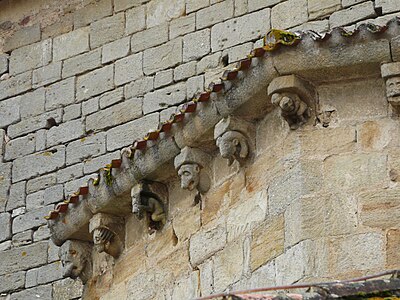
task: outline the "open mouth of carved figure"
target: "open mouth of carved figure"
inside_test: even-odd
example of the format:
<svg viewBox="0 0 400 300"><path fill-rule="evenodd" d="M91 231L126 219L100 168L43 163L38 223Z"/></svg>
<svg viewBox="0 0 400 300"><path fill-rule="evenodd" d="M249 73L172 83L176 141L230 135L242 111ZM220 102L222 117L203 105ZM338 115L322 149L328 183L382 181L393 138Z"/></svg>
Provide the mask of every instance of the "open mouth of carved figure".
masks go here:
<svg viewBox="0 0 400 300"><path fill-rule="evenodd" d="M63 276L66 277L76 278L77 276L74 271L78 268L71 263L66 263L63 268Z"/></svg>
<svg viewBox="0 0 400 300"><path fill-rule="evenodd" d="M195 182L194 181L190 181L188 184L187 188L190 192L191 191L195 188Z"/></svg>

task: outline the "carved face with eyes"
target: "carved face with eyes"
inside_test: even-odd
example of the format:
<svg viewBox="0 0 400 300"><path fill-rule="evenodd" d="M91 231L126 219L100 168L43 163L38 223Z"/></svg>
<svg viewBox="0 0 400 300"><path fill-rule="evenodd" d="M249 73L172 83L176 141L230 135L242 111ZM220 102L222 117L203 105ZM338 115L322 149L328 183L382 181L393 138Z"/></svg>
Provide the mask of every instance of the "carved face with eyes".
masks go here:
<svg viewBox="0 0 400 300"><path fill-rule="evenodd" d="M66 241L68 242L64 243L60 250L60 257L63 267L63 277L70 277L74 279L78 278L82 272L86 265L86 258L84 254L81 250L79 246L77 248L72 242Z"/></svg>
<svg viewBox="0 0 400 300"><path fill-rule="evenodd" d="M283 111L288 112L292 112L296 110L295 100L294 102L293 99L292 99L286 96L283 96L279 104L279 105Z"/></svg>
<svg viewBox="0 0 400 300"><path fill-rule="evenodd" d="M400 95L400 77L394 77L387 79L386 83L387 93L388 96L391 97Z"/></svg>
<svg viewBox="0 0 400 300"><path fill-rule="evenodd" d="M178 174L181 180L181 188L186 189L190 191L194 190L199 185L200 179L200 168L198 164L185 164L180 167L178 171Z"/></svg>

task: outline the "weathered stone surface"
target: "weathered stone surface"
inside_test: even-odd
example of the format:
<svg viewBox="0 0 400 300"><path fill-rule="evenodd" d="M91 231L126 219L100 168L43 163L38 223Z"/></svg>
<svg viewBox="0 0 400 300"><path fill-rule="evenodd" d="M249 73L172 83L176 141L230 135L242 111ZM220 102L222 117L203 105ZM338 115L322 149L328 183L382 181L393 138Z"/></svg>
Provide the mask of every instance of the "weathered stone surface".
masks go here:
<svg viewBox="0 0 400 300"><path fill-rule="evenodd" d="M114 90L101 95L100 97L99 95L99 105L101 109L103 109L117 103L122 101L124 99L124 95L123 88L121 87Z"/></svg>
<svg viewBox="0 0 400 300"><path fill-rule="evenodd" d="M0 256L2 263L0 266L0 275L16 272L21 270L25 270L41 265L45 264L47 261L47 242L45 241L26 246L20 247L0 252Z"/></svg>
<svg viewBox="0 0 400 300"><path fill-rule="evenodd" d="M112 15L113 9L112 0L99 0L95 2L85 6L85 7L78 10L74 13L74 29L79 28L88 25L93 22L101 19L107 16Z"/></svg>
<svg viewBox="0 0 400 300"><path fill-rule="evenodd" d="M154 85L154 77L143 77L133 82L126 85L125 84L124 90L125 98L132 98L140 96L142 96L153 89Z"/></svg>
<svg viewBox="0 0 400 300"><path fill-rule="evenodd" d="M196 11L202 8L209 6L210 2L209 0L186 0L186 14L188 14L194 11Z"/></svg>
<svg viewBox="0 0 400 300"><path fill-rule="evenodd" d="M34 269L29 270L27 273L27 281L28 279L28 274L30 279L29 281L30 285L26 287L30 287L47 283L58 280L63 278L63 269L62 265L60 261L58 261L47 265Z"/></svg>
<svg viewBox="0 0 400 300"><path fill-rule="evenodd" d="M5 127L11 124L18 122L20 119L20 97L17 97L3 101L0 102L0 127Z"/></svg>
<svg viewBox="0 0 400 300"><path fill-rule="evenodd" d="M6 80L0 81L0 100L14 96L18 94L20 94L30 89L31 89L32 85L31 80L32 82L32 76L31 72L27 72L10 78Z"/></svg>
<svg viewBox="0 0 400 300"><path fill-rule="evenodd" d="M82 122L79 118L78 120L69 121L61 124L57 126L54 126L48 130L47 135L47 141L46 143L47 147L50 147L73 140L79 138L84 135L84 131Z"/></svg>
<svg viewBox="0 0 400 300"><path fill-rule="evenodd" d="M270 7L274 5L284 1L285 0L248 0L248 8L249 12L260 9L266 7Z"/></svg>
<svg viewBox="0 0 400 300"><path fill-rule="evenodd" d="M128 82L133 81L143 76L142 66L143 62L143 57L142 53L138 53L127 57L122 59L115 62L115 85L119 86Z"/></svg>
<svg viewBox="0 0 400 300"><path fill-rule="evenodd" d="M200 284L199 279L199 271L194 271L188 276L176 281L172 292L172 299L194 299L200 296L200 292L199 287Z"/></svg>
<svg viewBox="0 0 400 300"><path fill-rule="evenodd" d="M143 113L146 114L165 108L172 105L178 104L182 102L186 99L186 86L183 82L175 85L166 87L167 88L162 89L146 94L143 101Z"/></svg>
<svg viewBox="0 0 400 300"><path fill-rule="evenodd" d="M277 5L272 8L271 17L271 26L274 28L287 29L291 27L299 25L306 22L308 20L307 5L307 0L291 0L284 2Z"/></svg>
<svg viewBox="0 0 400 300"><path fill-rule="evenodd" d="M83 286L81 281L79 280L74 280L70 278L65 279L57 282L53 284L53 299L73 299L81 297L83 290Z"/></svg>
<svg viewBox="0 0 400 300"><path fill-rule="evenodd" d="M37 209L32 210L22 215L18 216L15 218L13 220L12 228L13 234L20 232L40 226L46 224L46 220L44 218L54 206L50 205L48 206Z"/></svg>
<svg viewBox="0 0 400 300"><path fill-rule="evenodd" d="M168 41L168 24L162 24L162 25L151 28L137 33L132 35L131 42L131 49L132 53L141 51L152 48L152 47L160 45Z"/></svg>
<svg viewBox="0 0 400 300"><path fill-rule="evenodd" d="M312 0L308 0L308 5L309 19L314 19L328 15L335 11L339 10L341 7L341 1L339 0L330 0L324 1Z"/></svg>
<svg viewBox="0 0 400 300"><path fill-rule="evenodd" d="M142 30L146 28L146 9L145 11L146 6L140 6L129 10L125 12L126 21L125 30L125 34L132 34Z"/></svg>
<svg viewBox="0 0 400 300"><path fill-rule="evenodd" d="M373 2L367 1L351 7L347 9L335 12L329 17L330 24L331 28L343 26L361 20L377 16L375 12Z"/></svg>
<svg viewBox="0 0 400 300"><path fill-rule="evenodd" d="M37 242L42 240L49 239L51 235L49 227L48 228L47 224L42 226L41 226L34 232L33 237L34 242Z"/></svg>
<svg viewBox="0 0 400 300"><path fill-rule="evenodd" d="M386 14L394 12L400 11L399 4L400 6L400 4L399 0L382 0L379 2L382 8L382 13L385 14Z"/></svg>
<svg viewBox="0 0 400 300"><path fill-rule="evenodd" d="M74 165L57 171L57 182L60 183L64 183L74 179L74 178L78 178L83 176L83 165L81 164L76 164ZM67 149L67 156L68 154L68 147Z"/></svg>
<svg viewBox="0 0 400 300"><path fill-rule="evenodd" d="M110 43L106 44L102 47L102 63L106 63L126 56L128 55L130 48L130 39L132 39L128 36Z"/></svg>
<svg viewBox="0 0 400 300"><path fill-rule="evenodd" d="M76 100L79 101L84 100L102 93L106 91L111 90L114 86L114 65L110 65L102 68L80 76L77 80L76 89Z"/></svg>
<svg viewBox="0 0 400 300"><path fill-rule="evenodd" d="M79 55L68 59L63 62L63 67L62 74L63 78L64 78L79 74L95 69L101 66L101 49L97 49L90 52Z"/></svg>
<svg viewBox="0 0 400 300"><path fill-rule="evenodd" d="M6 54L1 54L0 57L0 75L4 74L4 73L8 72L9 58L10 57Z"/></svg>
<svg viewBox="0 0 400 300"><path fill-rule="evenodd" d="M114 41L122 37L124 33L125 27L125 16L123 12L118 14L105 18L91 24L90 27L90 47L93 49L112 41Z"/></svg>
<svg viewBox="0 0 400 300"><path fill-rule="evenodd" d="M76 55L80 54L89 50L89 27L84 27L86 28L81 28L73 31L69 33L54 38L53 43L53 61L57 61L72 57Z"/></svg>
<svg viewBox="0 0 400 300"><path fill-rule="evenodd" d="M25 200L26 194L25 189L26 191L26 183L27 182L24 181L11 185L10 189L9 196L6 208L7 211L10 211L16 208L21 207L25 205Z"/></svg>
<svg viewBox="0 0 400 300"><path fill-rule="evenodd" d="M178 66L174 69L174 80L177 81L183 80L195 75L196 73L196 64L198 64L194 61L184 64L182 64Z"/></svg>
<svg viewBox="0 0 400 300"><path fill-rule="evenodd" d="M146 18L147 27L153 27L184 15L185 9L185 0L152 0L147 6L147 20Z"/></svg>
<svg viewBox="0 0 400 300"><path fill-rule="evenodd" d="M0 156L3 156L4 155L6 140L5 142L5 137L6 131L4 129L0 129Z"/></svg>
<svg viewBox="0 0 400 300"><path fill-rule="evenodd" d="M66 158L67 166L81 161L86 158L93 156L98 156L105 153L105 140L106 134L102 132L100 133L94 134L73 142L68 145L66 149Z"/></svg>
<svg viewBox="0 0 400 300"><path fill-rule="evenodd" d="M400 253L398 250L398 246L400 243L400 230L398 229L392 229L387 232L386 264L386 267L390 269L395 269L399 267L400 261Z"/></svg>
<svg viewBox="0 0 400 300"><path fill-rule="evenodd" d="M228 55L229 61L227 62L232 63L241 60L249 54L253 48L253 43L251 42L244 44L232 47L233 48L227 49L223 52L222 56Z"/></svg>
<svg viewBox="0 0 400 300"><path fill-rule="evenodd" d="M196 29L201 29L215 24L226 20L233 17L234 7L233 0L226 0L196 12Z"/></svg>
<svg viewBox="0 0 400 300"><path fill-rule="evenodd" d="M59 22L57 22L47 26L41 28L42 38L42 39L53 38L60 35L67 33L73 30L73 15L71 14L66 14L60 18Z"/></svg>
<svg viewBox="0 0 400 300"><path fill-rule="evenodd" d="M186 91L188 100L189 99L193 98L193 96L199 92L202 92L204 89L204 75L200 75L198 76L194 76L188 79L186 83L187 90Z"/></svg>
<svg viewBox="0 0 400 300"><path fill-rule="evenodd" d="M93 113L99 110L99 97L94 97L96 98L92 98L84 102L82 102L82 115L85 116Z"/></svg>
<svg viewBox="0 0 400 300"><path fill-rule="evenodd" d="M4 46L4 52L8 52L15 49L40 41L41 35L40 26L39 24L35 24L35 25L23 28L16 32L8 38L6 40Z"/></svg>
<svg viewBox="0 0 400 300"><path fill-rule="evenodd" d="M20 109L20 113L21 119L24 119L31 116L35 116L40 114L44 112L45 108L45 89L43 88L39 88L41 89L36 89L35 91L28 93L18 97ZM17 102L16 103L18 106Z"/></svg>
<svg viewBox="0 0 400 300"><path fill-rule="evenodd" d="M231 47L240 43L255 39L265 34L270 28L269 22L264 21L270 19L271 11L269 8L253 13L218 24L212 27L211 34L211 47L213 52Z"/></svg>
<svg viewBox="0 0 400 300"><path fill-rule="evenodd" d="M35 88L53 83L61 79L61 75L62 63L60 62L55 62L43 67L33 71L33 79L32 77L33 88Z"/></svg>
<svg viewBox="0 0 400 300"><path fill-rule="evenodd" d="M205 30L198 31L184 36L183 41L183 61L185 62L197 59L202 57L209 53L210 49L210 29L203 29Z"/></svg>
<svg viewBox="0 0 400 300"><path fill-rule="evenodd" d="M2 242L11 238L11 215L8 213L0 213L0 230L1 228L0 235L0 242Z"/></svg>
<svg viewBox="0 0 400 300"><path fill-rule="evenodd" d="M194 31L195 29L195 14L190 14L192 15L185 16L171 21L170 25L169 34L169 39L173 39L177 37Z"/></svg>
<svg viewBox="0 0 400 300"><path fill-rule="evenodd" d="M159 117L159 113L154 113L143 117L137 120L132 121L128 123L115 127L111 129L107 132L107 151L111 151L132 144L135 139L143 138L146 133L158 126Z"/></svg>
<svg viewBox="0 0 400 300"><path fill-rule="evenodd" d="M36 177L32 179L27 182L26 191L29 194L56 184L57 183L57 179L56 174L52 173L53 174L43 175L45 176Z"/></svg>
<svg viewBox="0 0 400 300"><path fill-rule="evenodd" d="M25 272L15 272L17 273L8 274L0 277L1 286L0 287L0 293L2 293L17 290L23 288L25 283Z"/></svg>
<svg viewBox="0 0 400 300"><path fill-rule="evenodd" d="M46 88L46 110L49 110L68 105L74 103L75 99L75 78L72 77L56 83Z"/></svg>
<svg viewBox="0 0 400 300"><path fill-rule="evenodd" d="M40 298L42 300L52 300L52 286L50 285L42 285L44 286L40 286L25 290L17 293L11 294L11 296L10 300L31 300L33 294L36 298Z"/></svg>
<svg viewBox="0 0 400 300"><path fill-rule="evenodd" d="M65 146L59 146L54 148L47 151L30 155L14 160L13 167L13 182L22 181L20 180L31 178L49 172L53 171L63 166L65 162Z"/></svg>
<svg viewBox="0 0 400 300"><path fill-rule="evenodd" d="M394 61L400 61L400 36L396 37L391 40L391 51L393 58Z"/></svg>
<svg viewBox="0 0 400 300"><path fill-rule="evenodd" d="M27 211L29 211L40 208L47 205L61 202L64 199L63 186L64 185L58 184L28 195L27 194L26 201L26 207Z"/></svg>
<svg viewBox="0 0 400 300"><path fill-rule="evenodd" d="M173 69L169 69L169 70L162 71L157 73L154 78L154 85L155 89L171 84L173 81Z"/></svg>
<svg viewBox="0 0 400 300"><path fill-rule="evenodd" d="M93 114L88 116L86 120L86 131L95 130L112 127L129 121L139 117L142 115L141 99L137 98L133 98L125 101Z"/></svg>
<svg viewBox="0 0 400 300"><path fill-rule="evenodd" d="M347 7L360 3L365 1L363 0L342 0L342 4L343 8L347 8ZM375 4L378 5L383 1L379 0L379 3Z"/></svg>
<svg viewBox="0 0 400 300"><path fill-rule="evenodd" d="M21 232L13 235L12 239L12 243L13 247L19 247L25 245L27 245L32 243L33 235L33 230L26 230L28 231Z"/></svg>
<svg viewBox="0 0 400 300"><path fill-rule="evenodd" d="M174 231L177 236L179 241L183 241L189 238L192 234L200 229L201 225L200 210L198 206L194 206L188 211L183 212L175 216L173 220L173 225Z"/></svg>
<svg viewBox="0 0 400 300"><path fill-rule="evenodd" d="M10 186L11 186L11 169L12 163L4 163L0 162L0 212L4 212L6 204L8 199Z"/></svg>
<svg viewBox="0 0 400 300"><path fill-rule="evenodd" d="M84 174L88 174L93 173L104 167L108 164L114 159L119 159L121 156L120 151L117 151L110 153L97 157L89 158L84 161Z"/></svg>
<svg viewBox="0 0 400 300"><path fill-rule="evenodd" d="M158 71L171 67L173 67L178 64L182 61L182 38L178 38L163 45L153 48L144 51L143 62L143 70L146 75L150 75ZM160 62L160 57L164 58Z"/></svg>

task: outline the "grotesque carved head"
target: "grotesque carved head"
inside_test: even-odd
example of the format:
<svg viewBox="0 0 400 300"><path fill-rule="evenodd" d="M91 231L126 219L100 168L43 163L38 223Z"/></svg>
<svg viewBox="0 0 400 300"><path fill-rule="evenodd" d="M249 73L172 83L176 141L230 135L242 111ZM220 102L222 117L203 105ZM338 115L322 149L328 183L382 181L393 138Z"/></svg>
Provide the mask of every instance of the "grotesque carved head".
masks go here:
<svg viewBox="0 0 400 300"><path fill-rule="evenodd" d="M241 133L237 131L227 131L221 136L216 139L216 144L220 151L221 156L229 160L228 164L231 165L235 159L242 158L246 158L249 152L247 142L245 136Z"/></svg>
<svg viewBox="0 0 400 300"><path fill-rule="evenodd" d="M91 275L92 270L91 253L91 245L87 242L78 241L72 240L68 240L61 246L59 255L63 266L63 277L70 277L74 279L80 277L84 283L86 282Z"/></svg>
<svg viewBox="0 0 400 300"><path fill-rule="evenodd" d="M96 228L93 232L93 240L95 248L99 253L105 252L108 253L109 251L111 241L114 235L113 232L105 228L99 227L100 228Z"/></svg>
<svg viewBox="0 0 400 300"><path fill-rule="evenodd" d="M181 180L181 188L190 190L191 191L198 187L200 180L200 168L198 164L185 164L180 167L178 171L178 174Z"/></svg>
<svg viewBox="0 0 400 300"><path fill-rule="evenodd" d="M282 111L286 112L287 113L296 113L298 106L299 101L301 101L299 97L295 94L289 93L274 93L271 98L271 102L275 105L280 107Z"/></svg>
<svg viewBox="0 0 400 300"><path fill-rule="evenodd" d="M386 82L387 94L390 97L396 96L400 95L400 77L390 77L392 78L388 78Z"/></svg>

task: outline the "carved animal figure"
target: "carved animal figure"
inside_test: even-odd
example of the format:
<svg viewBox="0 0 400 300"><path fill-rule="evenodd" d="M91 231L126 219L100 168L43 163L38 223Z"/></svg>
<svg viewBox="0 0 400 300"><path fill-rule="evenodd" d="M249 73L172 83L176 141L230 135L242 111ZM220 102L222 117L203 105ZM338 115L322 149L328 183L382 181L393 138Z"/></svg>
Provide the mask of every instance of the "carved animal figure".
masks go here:
<svg viewBox="0 0 400 300"><path fill-rule="evenodd" d="M100 253L104 252L116 258L119 256L122 251L122 246L121 242L116 234L112 231L107 228L103 227L98 227L100 228L96 228L93 232L93 238L95 249Z"/></svg>
<svg viewBox="0 0 400 300"><path fill-rule="evenodd" d="M216 139L216 144L220 151L221 157L228 159L228 165L232 164L234 160L237 160L245 158L248 156L249 150L246 138L243 134L237 131L227 131L221 136Z"/></svg>
<svg viewBox="0 0 400 300"><path fill-rule="evenodd" d="M307 120L310 116L309 108L305 102L303 102L297 94L289 93L274 93L271 100L273 104L280 107L282 116L287 122L289 126L292 130L296 129L307 122Z"/></svg>
<svg viewBox="0 0 400 300"><path fill-rule="evenodd" d="M82 242L78 241L68 240L60 247L59 254L63 267L63 277L70 277L73 279L80 277L83 283L86 283L88 279L92 276L91 248L90 244L87 242Z"/></svg>
<svg viewBox="0 0 400 300"><path fill-rule="evenodd" d="M184 164L179 168L178 173L179 176L181 180L181 188L191 191L198 187L198 186L200 182L200 168L198 164Z"/></svg>

